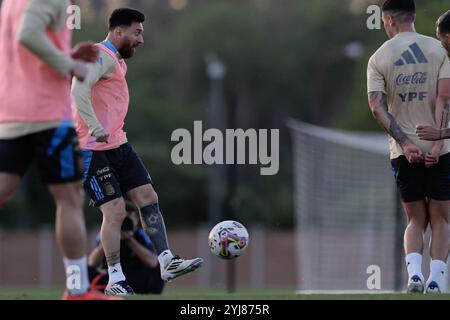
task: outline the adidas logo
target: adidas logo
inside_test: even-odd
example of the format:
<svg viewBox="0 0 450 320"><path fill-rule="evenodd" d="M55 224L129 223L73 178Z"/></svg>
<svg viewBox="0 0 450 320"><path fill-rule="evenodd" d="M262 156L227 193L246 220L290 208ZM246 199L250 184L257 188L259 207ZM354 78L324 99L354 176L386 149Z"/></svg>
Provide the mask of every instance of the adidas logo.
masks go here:
<svg viewBox="0 0 450 320"><path fill-rule="evenodd" d="M121 281L121 282L113 284L113 285L106 288L105 290L105 294L110 295L130 295L134 294L133 290L132 289L125 281Z"/></svg>
<svg viewBox="0 0 450 320"><path fill-rule="evenodd" d="M182 261L178 260L179 261L173 261L169 266L167 269L169 271L175 270L176 269L181 265Z"/></svg>
<svg viewBox="0 0 450 320"><path fill-rule="evenodd" d="M428 61L425 56L423 52L420 48L417 43L414 43L410 45L408 50L404 51L401 56L403 57L401 58L394 63L395 66L402 66L406 64L424 64L428 63Z"/></svg>

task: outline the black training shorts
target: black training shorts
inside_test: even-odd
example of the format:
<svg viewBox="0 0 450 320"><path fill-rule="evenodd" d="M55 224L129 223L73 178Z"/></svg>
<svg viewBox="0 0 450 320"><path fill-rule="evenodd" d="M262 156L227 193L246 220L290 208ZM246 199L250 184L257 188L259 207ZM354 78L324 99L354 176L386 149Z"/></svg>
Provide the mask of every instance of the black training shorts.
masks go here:
<svg viewBox="0 0 450 320"><path fill-rule="evenodd" d="M36 160L39 168L41 179L47 185L74 182L82 179L82 156L79 148L77 135L71 121L65 121L57 128L28 135L14 139L0 140L0 172L24 176L32 161Z"/></svg>
<svg viewBox="0 0 450 320"><path fill-rule="evenodd" d="M115 149L104 151L97 151L83 150L84 162L83 186L97 208L104 204L118 198L124 197L127 192L138 187L152 183L150 176L142 161L130 144L127 143Z"/></svg>
<svg viewBox="0 0 450 320"><path fill-rule="evenodd" d="M430 168L425 168L424 164L410 164L407 160L405 156L401 156L391 161L393 172L401 195L402 201L406 203L418 201L426 199L431 199L439 201L446 201L450 200L450 152L440 157L438 164Z"/></svg>

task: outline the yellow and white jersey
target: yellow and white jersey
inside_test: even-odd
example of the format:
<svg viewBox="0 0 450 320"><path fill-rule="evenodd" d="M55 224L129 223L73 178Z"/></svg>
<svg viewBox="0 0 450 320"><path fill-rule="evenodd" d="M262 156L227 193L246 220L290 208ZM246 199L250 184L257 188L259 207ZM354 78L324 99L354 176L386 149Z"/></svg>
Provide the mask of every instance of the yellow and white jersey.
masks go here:
<svg viewBox="0 0 450 320"><path fill-rule="evenodd" d="M384 92L387 96L387 100L389 111L395 118L399 126L412 142L420 148L425 153L429 151L434 142L423 141L418 138L415 132L417 124L436 125L435 116L435 108L438 80L444 78L450 78L450 62L445 51L438 40L413 32L405 32L399 34L382 45L369 60L367 73L368 83L368 92ZM404 154L400 146L391 136L390 141L391 160ZM449 153L449 145L446 141L442 154Z"/></svg>

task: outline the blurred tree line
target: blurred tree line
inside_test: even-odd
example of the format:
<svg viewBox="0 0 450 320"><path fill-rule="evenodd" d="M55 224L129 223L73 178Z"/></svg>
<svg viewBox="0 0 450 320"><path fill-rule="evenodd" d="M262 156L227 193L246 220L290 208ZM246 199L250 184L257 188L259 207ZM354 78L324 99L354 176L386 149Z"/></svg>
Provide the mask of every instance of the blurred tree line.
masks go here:
<svg viewBox="0 0 450 320"><path fill-rule="evenodd" d="M237 105L236 128L280 129L280 173L272 177L259 176L259 166L239 166L236 173L237 187L233 204L239 220L248 225L259 223L271 228L289 228L293 226L292 175L291 140L284 122L290 117L321 125L361 130L378 129L367 109L365 82L365 70L368 57L386 40L383 30L369 31L366 27L366 9L368 4L378 2L361 0L322 0L318 1L282 0L79 0L74 2L82 7L83 22L82 29L74 33L75 41L89 40L102 41L107 35L107 16L115 7L130 6L143 10L148 18L145 24L145 44L128 64L128 78L131 96L131 105L125 128L129 139L143 158L155 183L169 228L196 226L207 222L208 186L208 171L206 166L174 166L171 161L171 150L175 144L170 141L171 133L177 128L185 128L192 132L194 120L208 121L210 82L206 74L206 56L214 53L225 63L227 70L224 86L224 103L226 108ZM44 224L53 224L53 203L33 172L27 178L18 195L10 206L1 212L1 225L6 227L29 228ZM435 17L445 10L444 5L422 0L417 2L419 8L418 31L432 35ZM101 222L100 215L96 209L87 207L86 216L89 224Z"/></svg>

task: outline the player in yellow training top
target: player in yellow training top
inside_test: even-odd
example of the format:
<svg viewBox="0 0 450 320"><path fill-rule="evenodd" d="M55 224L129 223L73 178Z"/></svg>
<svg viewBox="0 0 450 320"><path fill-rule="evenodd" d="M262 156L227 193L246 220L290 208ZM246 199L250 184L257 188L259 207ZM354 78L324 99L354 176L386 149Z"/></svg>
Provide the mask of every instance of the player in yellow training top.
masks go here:
<svg viewBox="0 0 450 320"><path fill-rule="evenodd" d="M404 238L404 248L406 256L406 264L409 278L407 291L411 293L441 293L447 269L446 265L450 236L450 231L448 226L450 203L450 157L448 144L443 141L430 142L421 140L416 134L416 125L426 123L440 128L442 112L444 105L442 97L450 97L450 62L440 42L433 38L422 35L415 31L415 5L413 0L386 0L382 7L384 27L390 40L383 44L370 59L368 66L368 93L370 108L376 120L390 136L390 156L393 170L407 217L407 226ZM422 260L424 233L430 222L432 234L430 246L431 262L430 274L426 284L422 271Z"/></svg>

